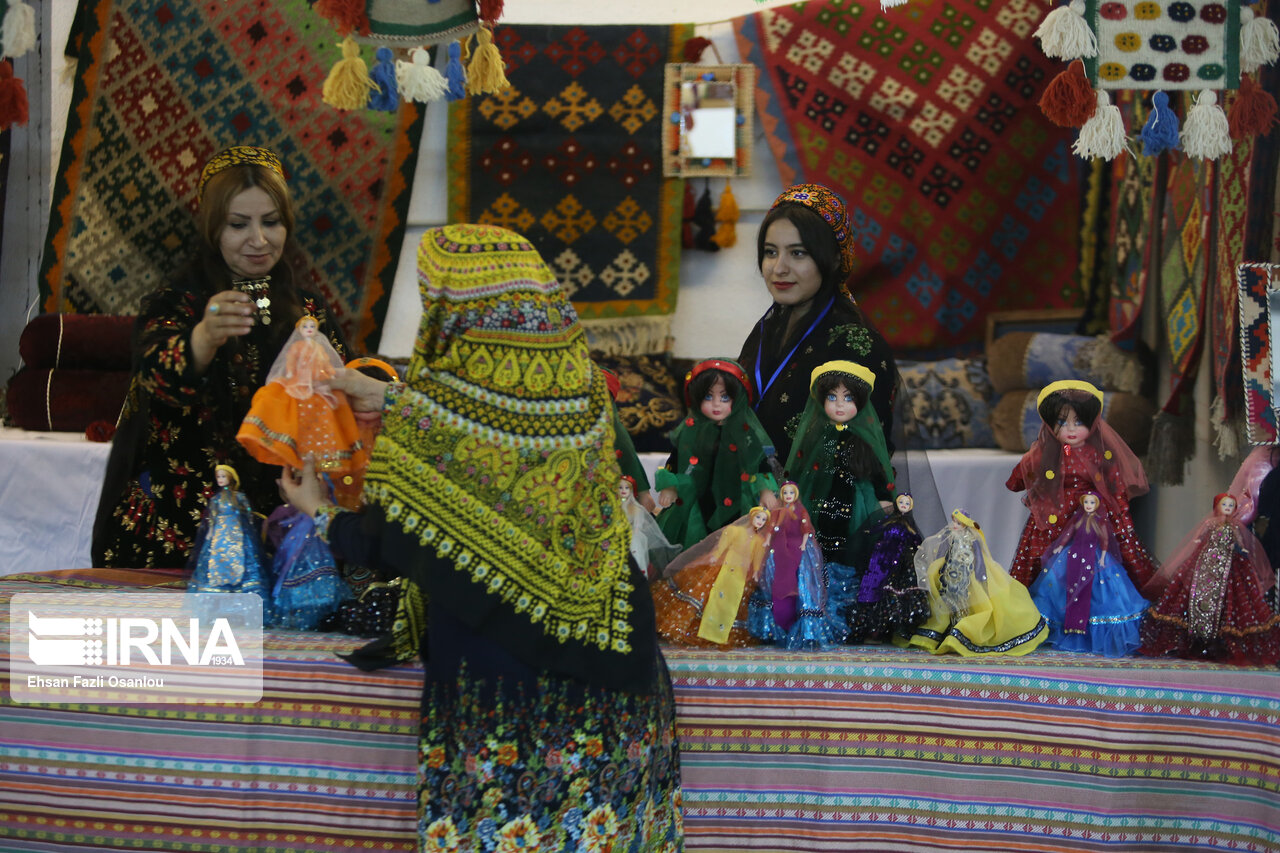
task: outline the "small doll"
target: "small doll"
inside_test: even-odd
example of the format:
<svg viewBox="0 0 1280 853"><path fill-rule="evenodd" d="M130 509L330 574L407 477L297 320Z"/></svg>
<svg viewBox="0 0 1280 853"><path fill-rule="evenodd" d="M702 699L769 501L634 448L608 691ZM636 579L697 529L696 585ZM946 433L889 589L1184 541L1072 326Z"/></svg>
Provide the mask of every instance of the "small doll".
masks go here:
<svg viewBox="0 0 1280 853"><path fill-rule="evenodd" d="M631 436L624 424L616 403L621 389L620 377L614 371L601 367L613 404L612 408L614 429L614 446L620 469L624 475L631 477L635 500L651 514L657 511L657 505L651 494L651 489L647 471L640 460Z"/></svg>
<svg viewBox="0 0 1280 853"><path fill-rule="evenodd" d="M1048 636L1048 624L1033 603L1026 587L1012 578L991 556L979 525L966 510L953 510L949 526L924 540L915 557L915 566L919 585L928 592L931 616L915 630L909 642L936 653L954 652L966 656L989 654L1025 655L1041 644Z"/></svg>
<svg viewBox="0 0 1280 853"><path fill-rule="evenodd" d="M1280 619L1264 598L1275 583L1275 575L1262 546L1237 515L1238 500L1230 492L1215 496L1212 511L1187 537L1169 560L1142 591L1155 602L1148 610L1141 626L1141 654L1228 661L1232 663L1270 665L1280 662Z"/></svg>
<svg viewBox="0 0 1280 853"><path fill-rule="evenodd" d="M683 552L668 565L667 576L652 584L658 635L671 642L687 646L742 647L758 643L747 630L748 604L763 566L769 543L769 511L759 505L751 508L747 515L725 527Z"/></svg>
<svg viewBox="0 0 1280 853"><path fill-rule="evenodd" d="M307 456L313 456L319 472L344 473L367 466L367 451L360 443L358 426L344 393L330 388L328 382L344 365L325 336L318 334L318 320L308 314L299 319L292 334L268 374L267 383L254 394L251 406L236 437L252 456L264 464L286 466L301 469Z"/></svg>
<svg viewBox="0 0 1280 853"><path fill-rule="evenodd" d="M353 464L347 472L333 477L334 500L339 506L356 511L362 504L362 492L365 470L377 436L381 430L382 420L381 411L368 412L352 411L356 424L362 453L353 458ZM384 382L395 382L400 379L393 367L384 361L370 357L361 357L348 362L346 367Z"/></svg>
<svg viewBox="0 0 1280 853"><path fill-rule="evenodd" d="M777 483L770 470L768 456L773 447L750 405L750 384L740 365L728 359L712 359L696 364L686 377L685 396L690 409L687 418L671 433L675 449L665 468L658 471L655 478L659 493L656 501L662 509L657 521L668 541L689 548L720 528L740 518L756 503L768 505L773 501Z"/></svg>
<svg viewBox="0 0 1280 853"><path fill-rule="evenodd" d="M1031 511L1016 551L1009 574L1025 585L1029 585L1040 575L1044 550L1059 537L1083 494L1089 490L1097 494L1112 526L1125 570L1136 589L1142 587L1158 568L1137 536L1129 509L1130 499L1149 490L1144 470L1128 446L1101 416L1103 393L1090 383L1078 380L1062 380L1046 386L1038 396L1038 409L1042 422L1040 433L1011 474L1005 486L1012 491L1026 491L1023 502Z"/></svg>
<svg viewBox="0 0 1280 853"><path fill-rule="evenodd" d="M267 538L275 544L276 550L273 562L274 583L271 594L271 623L277 627L308 631L316 629L325 619L335 613L343 602L354 597L352 590L344 580L327 545L317 534L313 518L286 504L272 513L267 522Z"/></svg>
<svg viewBox="0 0 1280 853"><path fill-rule="evenodd" d="M837 639L845 638L849 611L856 589L855 551L866 549L858 542L861 528L874 515L881 516L891 497L892 470L881 424L868 401L876 380L868 368L850 361L828 361L811 372L810 394L797 429L785 470L795 477L803 505L811 509L817 539L828 575L828 610Z"/></svg>
<svg viewBox="0 0 1280 853"><path fill-rule="evenodd" d="M838 640L836 629L827 612L827 581L821 552L817 545L810 516L799 498L799 489L796 483L787 481L780 488L782 505L770 514L771 529L769 546L760 583L750 603L749 629L756 638L790 648L816 648L829 645Z"/></svg>
<svg viewBox="0 0 1280 853"><path fill-rule="evenodd" d="M229 465L220 464L215 467L215 481L219 490L211 497L198 529L188 565L191 574L187 590L192 593L231 592L254 593L262 597L265 614L269 614L269 601L267 593L267 570L257 525L247 499L239 490L240 482L238 473ZM264 615L264 622L269 620L269 615Z"/></svg>
<svg viewBox="0 0 1280 853"><path fill-rule="evenodd" d="M623 510L629 520L631 528L631 553L637 564L648 580L652 581L661 576L668 563L680 552L681 547L667 541L654 517L635 498L635 480L625 473L620 479L619 490Z"/></svg>
<svg viewBox="0 0 1280 853"><path fill-rule="evenodd" d="M1133 585L1123 567L1116 538L1097 493L1088 490L1080 497L1079 506L1055 541L1045 551L1042 558L1043 571L1030 588L1032 599L1049 624L1049 643L1062 650L1091 652L1111 657L1124 657L1135 651L1139 644L1139 625L1148 603Z"/></svg>
<svg viewBox="0 0 1280 853"><path fill-rule="evenodd" d="M864 539L872 543L868 559L849 612L846 642L853 644L869 641L886 641L895 636L909 638L930 615L929 596L919 585L914 562L916 553L923 540L913 516L914 501L910 494L902 493L896 497L892 513L874 515L864 527Z"/></svg>

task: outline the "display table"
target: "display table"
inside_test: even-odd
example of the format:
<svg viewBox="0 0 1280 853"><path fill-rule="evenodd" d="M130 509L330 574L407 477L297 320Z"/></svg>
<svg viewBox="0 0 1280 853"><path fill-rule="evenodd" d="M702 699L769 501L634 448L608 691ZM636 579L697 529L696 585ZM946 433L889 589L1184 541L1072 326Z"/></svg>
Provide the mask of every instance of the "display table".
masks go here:
<svg viewBox="0 0 1280 853"><path fill-rule="evenodd" d="M1024 658L962 658L887 647L859 647L806 654L758 648L724 652L666 648L677 698L687 850L831 851L865 850L1138 851L1178 849L1264 851L1280 850L1280 672L1179 661L1104 658L1039 650ZM332 655L361 641L334 635L266 632L263 700L254 706L17 706L0 696L0 850L55 853L113 847L178 851L413 851L415 739L421 672L415 665L364 674ZM25 578L0 579L0 614L8 620L8 598L15 592L66 591L99 583L154 589L182 584L171 575L97 572L64 573L57 584Z"/></svg>

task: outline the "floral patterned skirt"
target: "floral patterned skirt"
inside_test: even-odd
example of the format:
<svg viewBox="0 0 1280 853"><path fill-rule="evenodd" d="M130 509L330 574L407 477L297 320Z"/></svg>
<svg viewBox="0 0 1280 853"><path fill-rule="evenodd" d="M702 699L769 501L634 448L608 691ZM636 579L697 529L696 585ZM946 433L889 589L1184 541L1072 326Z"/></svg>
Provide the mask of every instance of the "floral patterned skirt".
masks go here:
<svg viewBox="0 0 1280 853"><path fill-rule="evenodd" d="M669 675L659 654L655 688L648 696L590 687L545 674L528 690L498 689L467 676L465 666L455 685L439 682L425 694L419 753L419 849L423 851L463 851L505 853L532 849L561 852L666 853L684 850L674 701Z"/></svg>

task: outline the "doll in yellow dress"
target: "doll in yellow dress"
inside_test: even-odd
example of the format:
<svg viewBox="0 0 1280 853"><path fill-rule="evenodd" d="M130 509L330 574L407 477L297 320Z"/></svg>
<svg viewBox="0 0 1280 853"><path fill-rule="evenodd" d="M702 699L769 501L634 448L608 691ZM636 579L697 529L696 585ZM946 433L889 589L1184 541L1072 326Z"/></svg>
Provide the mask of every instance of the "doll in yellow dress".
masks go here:
<svg viewBox="0 0 1280 853"><path fill-rule="evenodd" d="M1012 577L992 558L979 525L965 510L955 509L948 527L927 538L916 553L915 563L920 586L928 592L931 614L910 639L910 643L937 653L955 652L965 656L984 654L1024 655L1039 646L1049 635L1048 624L1034 604L1026 587Z"/></svg>
<svg viewBox="0 0 1280 853"><path fill-rule="evenodd" d="M362 470L367 461L368 449L362 445L356 420L344 393L330 387L328 382L343 366L341 359L323 335L319 335L317 318L307 315L299 319L291 336L268 374L266 384L255 393L251 406L236 437L254 458L264 463L301 469L308 454L314 457L317 470L335 473Z"/></svg>
<svg viewBox="0 0 1280 853"><path fill-rule="evenodd" d="M747 632L748 603L767 554L770 531L768 510L756 505L744 517L716 531L676 557L667 567L668 576L652 584L658 635L671 642L691 646L736 647L755 645L758 641Z"/></svg>

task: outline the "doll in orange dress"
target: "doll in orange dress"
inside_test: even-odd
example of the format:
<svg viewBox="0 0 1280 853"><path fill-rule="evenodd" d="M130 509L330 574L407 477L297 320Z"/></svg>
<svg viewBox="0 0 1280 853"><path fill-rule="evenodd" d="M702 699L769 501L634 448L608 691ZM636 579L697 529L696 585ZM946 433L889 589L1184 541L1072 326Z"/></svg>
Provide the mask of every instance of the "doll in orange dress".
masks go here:
<svg viewBox="0 0 1280 853"><path fill-rule="evenodd" d="M254 458L264 463L301 469L307 456L313 456L318 471L341 473L364 469L369 450L362 445L357 424L345 394L330 387L328 382L343 366L342 361L324 336L317 334L318 323L315 317L304 315L268 374L266 384L255 393L251 406L236 437Z"/></svg>
<svg viewBox="0 0 1280 853"><path fill-rule="evenodd" d="M748 605L767 552L770 533L769 511L756 505L744 517L720 529L680 554L667 567L668 576L651 585L658 635L671 642L690 646L737 647L753 645L759 642L747 632Z"/></svg>

